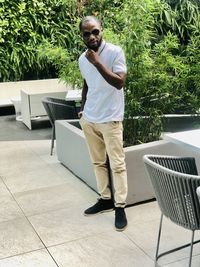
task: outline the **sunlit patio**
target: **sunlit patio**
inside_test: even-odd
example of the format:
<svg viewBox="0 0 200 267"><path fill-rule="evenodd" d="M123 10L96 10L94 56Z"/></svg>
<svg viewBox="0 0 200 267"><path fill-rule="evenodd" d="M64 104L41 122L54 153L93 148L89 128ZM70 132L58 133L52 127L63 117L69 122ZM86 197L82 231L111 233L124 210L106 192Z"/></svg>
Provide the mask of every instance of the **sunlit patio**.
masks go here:
<svg viewBox="0 0 200 267"><path fill-rule="evenodd" d="M46 127L30 131L16 121L14 115L0 117L1 125L4 125L4 131L1 126L0 145L0 227L1 231L0 240L0 267L7 267L78 267L96 267L103 266L108 267L112 266L119 267L149 267L154 266L154 259L160 214L156 201L135 205L126 209L129 226L124 232L117 232L114 228L114 212L106 213L88 218L83 216L83 212L91 203L95 202L98 195L59 162L56 155L56 148L53 156L50 156L50 128ZM190 232L174 225L166 219L164 223L165 230L161 243L161 250L168 249L190 241L191 236ZM188 267L189 248L164 257L159 260L159 266L172 267ZM195 245L194 249L192 267L200 266L200 245ZM6 134L6 125L13 128L13 132L9 130ZM199 233L196 233L196 238L199 238Z"/></svg>
<svg viewBox="0 0 200 267"><path fill-rule="evenodd" d="M200 81L200 0L113 0L99 1L73 0L49 1L33 0L27 1L11 0L0 0L1 17L0 24L0 267L200 267ZM121 232L115 229L115 211L85 217L84 211L96 202L99 198L93 165L91 161L85 136L79 122L83 110L83 117L90 122L104 123L111 122L103 127L109 129L110 124L118 131L118 123L111 123L124 117L124 151L127 174L128 189L125 208L129 226ZM124 182L112 178L111 168L121 172L122 168L112 168L117 158L106 157L106 164L108 168L111 187L116 180L117 185ZM116 148L111 146L110 151L119 155ZM165 255L156 262L158 254ZM159 253L157 247L161 235ZM104 144L113 143L104 139ZM164 253L170 250L175 250L170 254ZM185 248L177 251L177 247Z"/></svg>

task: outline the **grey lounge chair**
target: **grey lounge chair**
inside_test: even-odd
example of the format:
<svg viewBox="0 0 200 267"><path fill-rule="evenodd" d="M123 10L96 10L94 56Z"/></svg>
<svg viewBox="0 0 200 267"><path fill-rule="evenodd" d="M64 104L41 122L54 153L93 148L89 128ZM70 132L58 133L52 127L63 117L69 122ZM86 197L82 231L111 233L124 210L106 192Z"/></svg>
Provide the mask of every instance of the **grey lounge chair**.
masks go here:
<svg viewBox="0 0 200 267"><path fill-rule="evenodd" d="M145 165L153 186L158 204L161 211L161 216L157 244L155 260L155 265L160 257L176 251L183 248L190 246L189 267L191 266L193 246L193 244L200 242L200 240L194 241L194 231L200 229L200 206L196 192L197 187L200 186L200 176L198 176L195 161L195 159L188 157L186 158L170 156L152 155L145 155L143 158ZM192 236L191 243L182 246L165 252L159 255L159 246L162 228L163 214L165 216L178 225L192 231Z"/></svg>
<svg viewBox="0 0 200 267"><path fill-rule="evenodd" d="M55 122L56 120L73 119L77 119L78 117L78 113L76 109L76 106L75 101L69 101L59 98L47 97L43 99L42 98L42 102L49 118L50 122L52 126L51 148L50 156L51 155L53 154L54 143L55 137Z"/></svg>

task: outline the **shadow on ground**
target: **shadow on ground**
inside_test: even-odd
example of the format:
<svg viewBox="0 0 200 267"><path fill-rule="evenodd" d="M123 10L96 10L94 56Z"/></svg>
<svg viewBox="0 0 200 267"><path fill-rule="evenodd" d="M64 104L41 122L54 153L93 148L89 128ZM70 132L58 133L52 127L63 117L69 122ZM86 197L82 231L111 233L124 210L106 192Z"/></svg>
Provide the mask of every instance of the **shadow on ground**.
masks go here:
<svg viewBox="0 0 200 267"><path fill-rule="evenodd" d="M32 130L30 130L25 126L23 122L19 121L16 121L16 117L10 109L4 110L0 109L0 141L4 141L33 140L42 140L51 139L51 131L52 129L49 121L47 117L38 120L32 121Z"/></svg>

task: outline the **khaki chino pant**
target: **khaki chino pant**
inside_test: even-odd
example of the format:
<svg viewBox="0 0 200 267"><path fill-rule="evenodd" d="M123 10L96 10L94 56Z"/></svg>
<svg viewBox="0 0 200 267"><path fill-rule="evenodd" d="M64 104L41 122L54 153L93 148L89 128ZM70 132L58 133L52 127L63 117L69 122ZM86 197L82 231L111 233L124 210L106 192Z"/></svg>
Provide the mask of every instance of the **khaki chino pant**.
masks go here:
<svg viewBox="0 0 200 267"><path fill-rule="evenodd" d="M125 156L123 148L123 127L122 122L116 121L118 122L98 123L91 123L82 118L81 117L80 123L86 138L87 142L92 163L93 163L95 173L97 181L97 187L102 199L111 199L111 193L109 181L109 176L107 164L107 155L108 155L113 178L115 205L117 207L124 207L126 202L127 192L127 175L125 161Z"/></svg>

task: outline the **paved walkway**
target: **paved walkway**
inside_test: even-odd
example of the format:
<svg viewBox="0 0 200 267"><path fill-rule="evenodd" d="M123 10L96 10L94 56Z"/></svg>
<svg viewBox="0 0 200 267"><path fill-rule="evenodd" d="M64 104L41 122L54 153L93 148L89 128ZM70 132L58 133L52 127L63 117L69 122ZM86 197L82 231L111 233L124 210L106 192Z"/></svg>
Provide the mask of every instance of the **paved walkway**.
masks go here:
<svg viewBox="0 0 200 267"><path fill-rule="evenodd" d="M0 267L111 267L153 267L155 250L160 214L156 201L132 207L126 209L129 224L127 229L121 233L114 230L114 212L88 217L83 216L83 211L96 201L98 195L71 173L71 172L58 162L55 148L55 154L50 157L50 145L51 129L47 121L36 121L32 132L22 123L15 120L15 115L0 116L0 234ZM174 225L165 219L165 232L160 248L165 249L190 241L190 232ZM187 267L189 249L171 255L159 260L159 266L172 267ZM196 245L194 250L193 267L200 267L200 245Z"/></svg>
<svg viewBox="0 0 200 267"><path fill-rule="evenodd" d="M129 225L124 232L117 232L114 228L114 212L88 217L83 216L83 210L96 201L97 194L89 188L68 170L58 162L56 155L50 156L50 140L28 140L24 141L0 141L0 248L0 267L101 267L153 267L156 241L160 215L156 202L149 203L132 207L126 209ZM165 231L161 248L168 248L190 241L190 232L184 230L165 219ZM188 248L160 260L160 266L171 267L187 267ZM194 250L193 267L200 267L200 246L196 245Z"/></svg>
<svg viewBox="0 0 200 267"><path fill-rule="evenodd" d="M29 130L21 121L16 121L16 117L15 114L1 116L1 114L2 110L0 108L0 141L8 141L29 140L46 140L51 138L51 131L50 122L49 122L47 117L42 118L39 120L32 121L33 126L33 130Z"/></svg>

